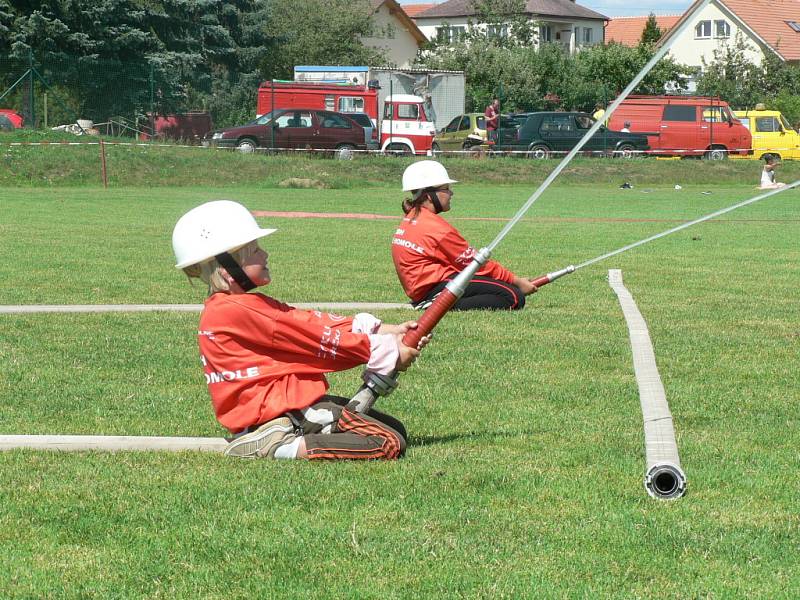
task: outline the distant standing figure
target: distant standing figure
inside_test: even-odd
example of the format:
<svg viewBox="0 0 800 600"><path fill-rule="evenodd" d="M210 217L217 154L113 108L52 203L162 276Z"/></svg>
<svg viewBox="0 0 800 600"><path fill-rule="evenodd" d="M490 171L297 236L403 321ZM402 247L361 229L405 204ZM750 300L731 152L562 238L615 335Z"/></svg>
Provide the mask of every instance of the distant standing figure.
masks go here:
<svg viewBox="0 0 800 600"><path fill-rule="evenodd" d="M775 169L779 164L774 155L770 154L764 154L765 165L762 171L760 187L762 189L776 189L785 187L786 183L775 182Z"/></svg>
<svg viewBox="0 0 800 600"><path fill-rule="evenodd" d="M597 103L595 109L595 111L592 116L597 121L601 119L605 115L605 111L603 105L599 103Z"/></svg>
<svg viewBox="0 0 800 600"><path fill-rule="evenodd" d="M492 103L485 109L485 116L487 135L487 139L496 143L497 141L497 132L499 124L500 110L500 103L498 98L493 98Z"/></svg>
<svg viewBox="0 0 800 600"><path fill-rule="evenodd" d="M623 132L630 133L630 128L631 124L629 121L625 121L624 124L623 128L619 131Z"/></svg>

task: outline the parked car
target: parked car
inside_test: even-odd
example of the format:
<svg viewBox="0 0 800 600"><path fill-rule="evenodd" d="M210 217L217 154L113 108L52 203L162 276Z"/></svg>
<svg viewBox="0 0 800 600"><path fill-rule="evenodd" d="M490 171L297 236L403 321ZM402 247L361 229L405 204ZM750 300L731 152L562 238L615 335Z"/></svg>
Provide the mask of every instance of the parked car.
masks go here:
<svg viewBox="0 0 800 600"><path fill-rule="evenodd" d="M745 156L751 153L751 134L732 114L727 103L719 98L694 96L651 96L633 95L624 100L610 118L608 124L612 128L619 128L626 122L630 122L630 132L647 135L651 147L659 156L704 157L711 160L727 159L730 154L736 153Z"/></svg>
<svg viewBox="0 0 800 600"><path fill-rule="evenodd" d="M378 129L370 117L365 113L352 113L348 112L346 115L364 128L365 136L365 143L368 150L380 150L380 142Z"/></svg>
<svg viewBox="0 0 800 600"><path fill-rule="evenodd" d="M476 112L474 113L467 113L454 118L449 124L437 132L436 143L442 151L457 151L476 150L485 151L490 149L487 143L488 134L485 125L485 114ZM517 129L521 124L518 119L518 115L510 114L500 116L500 129Z"/></svg>
<svg viewBox="0 0 800 600"><path fill-rule="evenodd" d="M10 130L23 127L24 123L24 119L22 115L13 110L0 108L0 130Z"/></svg>
<svg viewBox="0 0 800 600"><path fill-rule="evenodd" d="M496 151L524 151L528 157L540 159L548 158L553 152L569 152L596 122L589 114L578 112L533 112L509 115L507 123L512 124L520 123L518 127L501 127ZM615 156L627 158L640 155L650 149L645 135L615 131L602 127L582 148L587 151L613 152Z"/></svg>
<svg viewBox="0 0 800 600"><path fill-rule="evenodd" d="M252 152L257 148L335 150L336 158L351 158L353 150L366 150L364 128L356 122L347 114L321 110L293 108L272 111L245 125L217 130L207 133L203 140L203 145L237 149L242 152Z"/></svg>
<svg viewBox="0 0 800 600"><path fill-rule="evenodd" d="M485 143L487 136L484 113L469 113L455 117L448 125L438 131L435 140L442 151L456 151L469 150L471 147Z"/></svg>
<svg viewBox="0 0 800 600"><path fill-rule="evenodd" d="M758 104L755 110L733 111L734 116L751 132L753 154L747 158L761 159L767 153L784 159L800 159L800 135L779 111L766 110L763 104Z"/></svg>

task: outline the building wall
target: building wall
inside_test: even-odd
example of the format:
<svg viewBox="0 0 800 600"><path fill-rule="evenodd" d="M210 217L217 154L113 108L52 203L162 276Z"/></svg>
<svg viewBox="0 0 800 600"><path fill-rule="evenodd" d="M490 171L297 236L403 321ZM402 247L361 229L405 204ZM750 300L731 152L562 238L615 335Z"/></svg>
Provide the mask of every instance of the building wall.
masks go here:
<svg viewBox="0 0 800 600"><path fill-rule="evenodd" d="M729 12L719 7L715 3L711 3L698 16L694 18L688 29L678 38L674 42L669 53L677 62L698 67L702 65L702 57L708 64L714 61L714 50L724 49L726 45L735 45L738 31L740 32L745 40L752 48L745 53L746 58L757 65L761 64L764 54L759 42L755 39L751 38L748 30L740 28L738 20ZM696 35L696 27L700 21L711 21L711 38L698 39ZM717 38L715 21L724 20L730 25L730 36L726 38Z"/></svg>
<svg viewBox="0 0 800 600"><path fill-rule="evenodd" d="M574 20L549 18L538 20L539 25L550 27L551 42L562 44L571 51L590 45L598 44L603 42L603 22L594 20ZM452 28L462 27L468 31L470 26L468 22L470 17L450 17L446 18L416 18L416 24L429 40L435 40L437 36L437 29L446 25ZM473 26L484 31L488 25L481 23ZM586 37L586 30L588 30L589 42L584 41ZM578 38L574 37L577 28Z"/></svg>
<svg viewBox="0 0 800 600"><path fill-rule="evenodd" d="M383 3L373 16L374 36L362 38L362 42L368 46L380 49L386 52L389 62L387 66L408 67L413 63L418 51L417 41L398 19L392 14L387 6Z"/></svg>

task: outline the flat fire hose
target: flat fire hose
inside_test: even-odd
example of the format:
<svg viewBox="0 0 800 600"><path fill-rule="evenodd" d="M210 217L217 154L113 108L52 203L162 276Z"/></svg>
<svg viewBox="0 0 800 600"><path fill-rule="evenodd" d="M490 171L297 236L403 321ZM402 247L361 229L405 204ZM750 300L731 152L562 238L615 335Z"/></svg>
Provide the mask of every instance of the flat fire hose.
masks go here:
<svg viewBox="0 0 800 600"><path fill-rule="evenodd" d="M223 452L229 443L223 438L139 436L65 435L0 435L0 451L19 449L52 450L57 451L170 451L179 452L184 451Z"/></svg>
<svg viewBox="0 0 800 600"><path fill-rule="evenodd" d="M638 385L644 424L646 463L644 486L650 496L657 499L667 500L682 497L686 490L686 477L681 467L675 436L672 416L668 405L664 388L657 368L653 348L646 323L629 291L624 286L621 269L610 269L608 273L609 284L618 297L629 330L636 380Z"/></svg>

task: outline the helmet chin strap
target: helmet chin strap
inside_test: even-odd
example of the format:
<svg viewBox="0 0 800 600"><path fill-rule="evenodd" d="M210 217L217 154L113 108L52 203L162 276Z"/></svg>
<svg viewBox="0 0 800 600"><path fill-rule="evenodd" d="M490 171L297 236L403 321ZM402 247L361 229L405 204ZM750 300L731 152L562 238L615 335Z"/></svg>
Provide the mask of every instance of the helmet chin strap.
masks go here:
<svg viewBox="0 0 800 600"><path fill-rule="evenodd" d="M442 206L439 200L436 190L431 190L430 194L430 198L433 205L435 209L435 214L439 214L442 210Z"/></svg>
<svg viewBox="0 0 800 600"><path fill-rule="evenodd" d="M233 257L226 251L215 256L218 262L224 267L237 283L244 291L248 291L257 287L256 285L243 270Z"/></svg>
<svg viewBox="0 0 800 600"><path fill-rule="evenodd" d="M419 190L413 194L413 200L416 202L423 194L428 193L428 197L433 205L435 214L442 212L443 208L439 200L438 195L435 188L424 188Z"/></svg>

